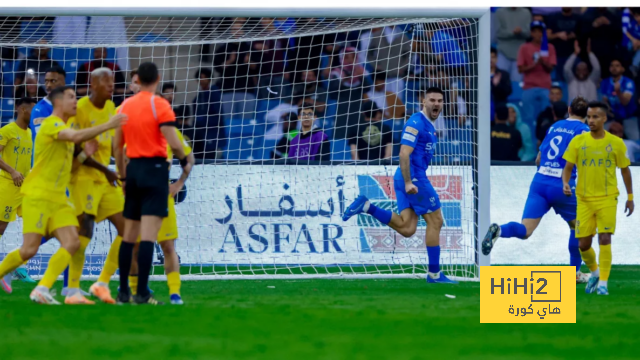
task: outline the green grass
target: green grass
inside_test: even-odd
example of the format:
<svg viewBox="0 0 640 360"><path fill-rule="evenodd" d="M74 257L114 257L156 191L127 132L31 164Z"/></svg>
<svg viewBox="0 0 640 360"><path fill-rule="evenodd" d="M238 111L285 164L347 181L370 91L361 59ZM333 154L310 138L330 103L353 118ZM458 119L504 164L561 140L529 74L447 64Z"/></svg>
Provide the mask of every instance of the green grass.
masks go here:
<svg viewBox="0 0 640 360"><path fill-rule="evenodd" d="M427 284L420 280L289 280L184 282L182 292L187 305L183 307L115 306L102 305L83 307L60 306L50 307L29 303L28 296L31 286L16 283L13 295L0 294L0 359L214 359L454 359L567 359L590 358L637 359L640 318L640 267L625 266L613 268L609 297L583 294L584 285L577 287L577 324L479 324L479 283L465 283L456 286ZM162 300L168 300L166 284L154 281L151 286ZM457 295L455 299L446 298L445 294Z"/></svg>

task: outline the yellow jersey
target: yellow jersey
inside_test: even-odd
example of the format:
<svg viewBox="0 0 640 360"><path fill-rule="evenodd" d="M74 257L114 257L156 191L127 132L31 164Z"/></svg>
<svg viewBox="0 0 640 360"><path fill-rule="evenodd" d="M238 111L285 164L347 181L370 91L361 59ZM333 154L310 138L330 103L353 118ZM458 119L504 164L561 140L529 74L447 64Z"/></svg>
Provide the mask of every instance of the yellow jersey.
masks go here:
<svg viewBox="0 0 640 360"><path fill-rule="evenodd" d="M88 96L81 98L78 102L76 116L71 118L69 122L70 127L77 130L85 129L106 123L116 112L115 105L111 100L107 100L103 109L98 109L93 105ZM96 139L99 143L98 150L93 154L92 158L106 167L111 163L112 149L112 143L115 132L116 131L112 129L97 136ZM98 182L107 182L106 178L103 173L96 169L81 165L77 171L77 179L89 179Z"/></svg>
<svg viewBox="0 0 640 360"><path fill-rule="evenodd" d="M29 173L31 169L31 154L33 146L31 131L29 128L23 130L14 122L4 126L0 130L0 146L4 147L0 155L5 163L26 177ZM0 176L8 179L12 179L11 174L0 169Z"/></svg>
<svg viewBox="0 0 640 360"><path fill-rule="evenodd" d="M64 204L68 202L66 191L70 181L74 150L74 144L70 142L58 140L58 134L62 131L70 128L63 120L56 116L52 115L44 119L36 136L35 143L36 148L34 156L34 165L30 173L26 178L21 188L21 193L32 198L43 199L53 202Z"/></svg>
<svg viewBox="0 0 640 360"><path fill-rule="evenodd" d="M622 139L605 131L605 136L601 139L594 139L590 133L584 133L573 138L563 156L565 160L575 164L577 168L577 174L576 197L584 199L613 196L617 196L619 192L617 185L617 181L616 168L625 168L630 165L630 161L627 155L627 149Z"/></svg>
<svg viewBox="0 0 640 360"><path fill-rule="evenodd" d="M182 144L183 150L185 153L185 155L189 155L192 151L191 147L189 145L180 131L176 128L175 129L176 133ZM167 147L167 161L171 163L173 158L173 153L171 148L168 144Z"/></svg>

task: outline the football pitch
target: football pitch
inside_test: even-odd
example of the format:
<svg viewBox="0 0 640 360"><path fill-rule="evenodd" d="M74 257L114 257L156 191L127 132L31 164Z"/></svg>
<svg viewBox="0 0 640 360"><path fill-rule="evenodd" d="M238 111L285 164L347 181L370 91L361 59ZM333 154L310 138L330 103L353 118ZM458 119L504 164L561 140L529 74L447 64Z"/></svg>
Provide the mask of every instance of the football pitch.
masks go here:
<svg viewBox="0 0 640 360"><path fill-rule="evenodd" d="M577 285L577 324L479 324L479 283L463 283L456 285L426 284L424 280L327 280L183 281L182 293L187 305L181 307L166 305L162 307L101 305L93 306L44 306L30 303L27 297L33 286L14 282L14 294L0 294L0 359L349 359L560 359L589 358L637 359L640 318L640 266L613 266L609 297L584 294L584 285ZM151 282L159 300L168 300L166 283ZM115 294L116 282L111 282ZM455 295L453 300L444 294ZM91 284L83 282L83 289Z"/></svg>

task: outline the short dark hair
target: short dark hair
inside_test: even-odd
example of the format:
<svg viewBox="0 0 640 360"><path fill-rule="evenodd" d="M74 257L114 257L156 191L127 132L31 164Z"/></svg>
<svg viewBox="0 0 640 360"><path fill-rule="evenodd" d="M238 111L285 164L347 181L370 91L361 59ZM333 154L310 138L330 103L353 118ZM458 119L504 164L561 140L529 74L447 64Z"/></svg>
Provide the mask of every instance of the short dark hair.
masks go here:
<svg viewBox="0 0 640 360"><path fill-rule="evenodd" d="M586 117L589 104L587 100L584 98L580 96L578 96L571 101L570 108L571 113L582 118Z"/></svg>
<svg viewBox="0 0 640 360"><path fill-rule="evenodd" d="M169 89L173 89L175 92L176 88L176 87L174 83L172 82L167 82L162 85L162 93Z"/></svg>
<svg viewBox="0 0 640 360"><path fill-rule="evenodd" d="M557 85L552 85L550 89L554 89L561 90L559 91L564 93L563 89L561 89L563 88Z"/></svg>
<svg viewBox="0 0 640 360"><path fill-rule="evenodd" d="M567 112L567 104L563 101L559 101L551 104L552 111L555 116L561 119L565 119Z"/></svg>
<svg viewBox="0 0 640 360"><path fill-rule="evenodd" d="M201 77L201 75L205 75L206 78L211 79L213 74L211 69L204 67L200 67L202 68L197 69L194 75L195 80L196 79L200 79Z"/></svg>
<svg viewBox="0 0 640 360"><path fill-rule="evenodd" d="M609 65L610 65L615 61L619 62L622 67L625 67L624 63L621 58L615 57L613 57L610 61Z"/></svg>
<svg viewBox="0 0 640 360"><path fill-rule="evenodd" d="M71 90L75 91L74 86L66 85L68 86L60 86L55 88L50 92L49 97L49 98L52 103L53 104L55 100L56 99L64 95L64 94L67 90Z"/></svg>
<svg viewBox="0 0 640 360"><path fill-rule="evenodd" d="M495 47L491 47L491 54L496 54L497 56L497 49Z"/></svg>
<svg viewBox="0 0 640 360"><path fill-rule="evenodd" d="M152 62L146 62L141 64L138 68L138 75L141 85L150 85L155 83L159 79L159 74L157 66Z"/></svg>
<svg viewBox="0 0 640 360"><path fill-rule="evenodd" d="M45 73L56 73L58 74L66 77L66 72L62 67L58 66L53 66L48 69L47 69Z"/></svg>
<svg viewBox="0 0 640 360"><path fill-rule="evenodd" d="M606 103L598 101L593 101L588 104L588 108L596 108L600 109L606 113L604 114L608 114L610 109L608 105Z"/></svg>
<svg viewBox="0 0 640 360"><path fill-rule="evenodd" d="M36 104L37 102L34 98L28 97L24 97L17 99L14 104L15 108L17 108L24 104L28 105L29 104Z"/></svg>
<svg viewBox="0 0 640 360"><path fill-rule="evenodd" d="M300 106L298 110L298 114L301 115L303 111L307 110L311 110L314 114L315 117L315 110L314 105L313 105L306 103L303 102L301 106Z"/></svg>
<svg viewBox="0 0 640 360"><path fill-rule="evenodd" d="M444 98L444 93L442 89L438 87L429 87L425 92L424 94L425 96L431 93L436 93L441 94Z"/></svg>
<svg viewBox="0 0 640 360"><path fill-rule="evenodd" d="M507 121L509 117L509 110L507 106L505 105L501 105L496 108L495 113L498 120L503 121Z"/></svg>
<svg viewBox="0 0 640 360"><path fill-rule="evenodd" d="M371 101L364 101L361 106L361 113L367 118L371 118L375 117L377 113L378 113L382 114L382 110L378 107L377 107L375 103Z"/></svg>

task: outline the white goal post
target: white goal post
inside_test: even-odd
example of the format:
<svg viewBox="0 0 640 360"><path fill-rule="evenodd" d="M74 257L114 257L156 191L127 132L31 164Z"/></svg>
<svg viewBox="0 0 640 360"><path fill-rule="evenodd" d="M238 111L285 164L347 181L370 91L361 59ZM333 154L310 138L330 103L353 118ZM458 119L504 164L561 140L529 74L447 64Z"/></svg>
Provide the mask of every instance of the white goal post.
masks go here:
<svg viewBox="0 0 640 360"><path fill-rule="evenodd" d="M12 59L2 55L4 87L0 120L5 124L12 115L11 105L17 96L43 97L34 88L46 66L42 60L28 62L34 51L48 53L47 69L54 61L67 71L67 83L87 92L87 73L97 66L108 64L118 71L113 101L118 102L130 95L131 70L147 60L158 64L165 98L172 99L180 128L192 146L198 161L176 206L179 234L176 244L184 279L349 278L423 277L427 268L424 220L420 220L416 234L406 239L367 215L359 215L343 223L341 216L346 206L362 193L380 207L396 210L393 182L402 127L410 115L420 110L421 94L431 85L445 90L444 112L436 124L439 139L436 154L427 173L440 198L445 222L441 234L441 270L457 280L479 280L479 266L491 265L489 257L481 254L480 243L490 220L490 13L488 8L311 8L307 9L220 7L99 8L83 6L58 8L0 8L0 48L11 48ZM84 276L97 277L116 230L107 221L98 225L88 249ZM313 127L320 133L316 145L305 148L313 153L290 153L303 122L296 116L301 108L314 109ZM21 244L21 218L11 224L0 241L0 258ZM50 241L27 266L33 276L41 275L58 244ZM174 163L170 177L176 179L182 170ZM163 277L161 267L154 267L154 279Z"/></svg>

